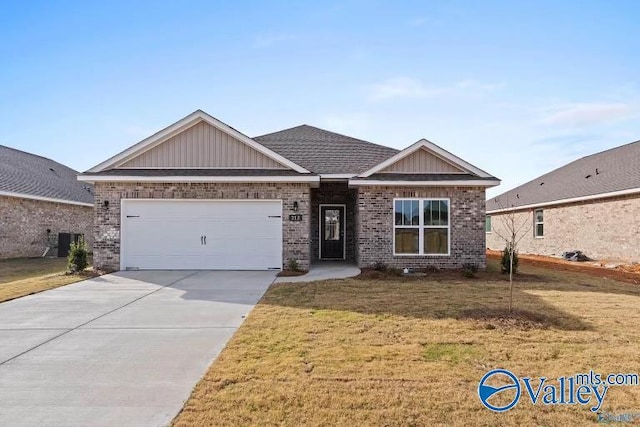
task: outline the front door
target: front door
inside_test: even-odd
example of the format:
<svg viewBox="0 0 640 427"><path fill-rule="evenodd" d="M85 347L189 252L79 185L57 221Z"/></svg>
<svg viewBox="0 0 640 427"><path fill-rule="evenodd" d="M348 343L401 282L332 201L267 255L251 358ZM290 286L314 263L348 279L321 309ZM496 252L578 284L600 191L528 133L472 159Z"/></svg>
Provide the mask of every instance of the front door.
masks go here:
<svg viewBox="0 0 640 427"><path fill-rule="evenodd" d="M345 205L320 205L320 259L345 259Z"/></svg>

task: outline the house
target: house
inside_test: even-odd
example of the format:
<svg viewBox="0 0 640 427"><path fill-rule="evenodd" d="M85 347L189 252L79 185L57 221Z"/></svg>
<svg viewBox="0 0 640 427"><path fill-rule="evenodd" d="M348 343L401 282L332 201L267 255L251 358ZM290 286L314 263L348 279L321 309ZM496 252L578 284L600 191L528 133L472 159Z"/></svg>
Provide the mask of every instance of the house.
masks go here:
<svg viewBox="0 0 640 427"><path fill-rule="evenodd" d="M93 237L93 201L92 186L77 181L77 172L55 161L8 147L0 145L0 258L31 257L39 257L46 253L55 256L59 233L83 234L90 245Z"/></svg>
<svg viewBox="0 0 640 427"><path fill-rule="evenodd" d="M632 143L581 158L487 201L487 245L489 249L499 250L505 248L505 241L499 236L504 234L506 221L513 219L517 226L521 226L519 252L546 255L560 255L564 252L578 250L595 259L617 259L631 261L640 261L640 141Z"/></svg>
<svg viewBox="0 0 640 427"><path fill-rule="evenodd" d="M392 266L456 268L466 263L485 265L484 205L485 189L500 183L496 178L428 141L422 140L401 151L305 125L253 138L247 136L199 110L85 172L78 178L95 184L96 210L96 232L94 246L94 265L106 269L279 269L294 263L305 270L313 262L321 260L346 260L366 267L380 261Z"/></svg>

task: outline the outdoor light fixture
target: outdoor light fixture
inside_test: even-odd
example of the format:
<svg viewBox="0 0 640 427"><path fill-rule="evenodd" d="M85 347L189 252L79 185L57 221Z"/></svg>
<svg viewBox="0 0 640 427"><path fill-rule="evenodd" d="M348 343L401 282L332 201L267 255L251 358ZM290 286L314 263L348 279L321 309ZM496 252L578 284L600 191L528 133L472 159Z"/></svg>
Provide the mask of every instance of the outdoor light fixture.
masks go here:
<svg viewBox="0 0 640 427"><path fill-rule="evenodd" d="M298 211L298 203L299 202L295 201L293 203L293 211L296 212Z"/></svg>
<svg viewBox="0 0 640 427"><path fill-rule="evenodd" d="M107 200L106 199L103 203L104 208L107 209L108 209L109 205L109 201Z"/></svg>

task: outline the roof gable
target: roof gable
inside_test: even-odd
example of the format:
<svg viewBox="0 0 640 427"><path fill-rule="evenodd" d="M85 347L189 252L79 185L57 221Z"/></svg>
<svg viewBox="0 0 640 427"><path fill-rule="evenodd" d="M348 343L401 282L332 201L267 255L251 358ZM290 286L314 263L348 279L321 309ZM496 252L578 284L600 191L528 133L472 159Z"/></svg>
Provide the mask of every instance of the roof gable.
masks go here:
<svg viewBox="0 0 640 427"><path fill-rule="evenodd" d="M118 166L119 169L138 168L248 168L273 169L288 169L280 163L239 140L204 121L200 122L184 130L152 148L143 152Z"/></svg>
<svg viewBox="0 0 640 427"><path fill-rule="evenodd" d="M367 170L360 174L359 177L365 178L380 172L424 174L433 173L468 173L481 178L493 178L491 175L425 139L422 139L391 157Z"/></svg>
<svg viewBox="0 0 640 427"><path fill-rule="evenodd" d="M86 172L95 173L110 169L126 168L201 168L205 167L218 168L268 168L291 169L300 173L308 173L309 171L204 112L198 110L179 121L92 168Z"/></svg>
<svg viewBox="0 0 640 427"><path fill-rule="evenodd" d="M406 156L380 171L382 173L418 174L422 173L426 174L439 173L444 173L463 174L467 172L459 167L441 158L421 147L421 148Z"/></svg>

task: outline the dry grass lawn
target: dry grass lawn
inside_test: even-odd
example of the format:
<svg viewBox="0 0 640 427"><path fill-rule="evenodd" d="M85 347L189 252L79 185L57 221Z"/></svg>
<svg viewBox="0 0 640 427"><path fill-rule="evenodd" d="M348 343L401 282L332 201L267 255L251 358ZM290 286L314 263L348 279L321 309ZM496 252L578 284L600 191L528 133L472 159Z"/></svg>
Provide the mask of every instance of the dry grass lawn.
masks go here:
<svg viewBox="0 0 640 427"><path fill-rule="evenodd" d="M20 258L18 259L0 260L0 303L9 300L76 282L87 278L79 275L65 275L66 265L67 261L66 258Z"/></svg>
<svg viewBox="0 0 640 427"><path fill-rule="evenodd" d="M503 414L492 413L481 405L476 393L479 380L490 368L506 368L520 376L555 378L593 370L601 373L640 372L640 286L579 273L555 271L524 265L514 293L515 306L522 312L517 316L505 316L509 287L492 260L489 271L479 273L475 280L441 272L422 279L346 280L272 286L192 393L173 426L235 425L340 426L513 425L580 425L596 423L596 415L584 406L534 406L524 396L515 408ZM601 410L612 413L640 413L640 387L611 387Z"/></svg>

